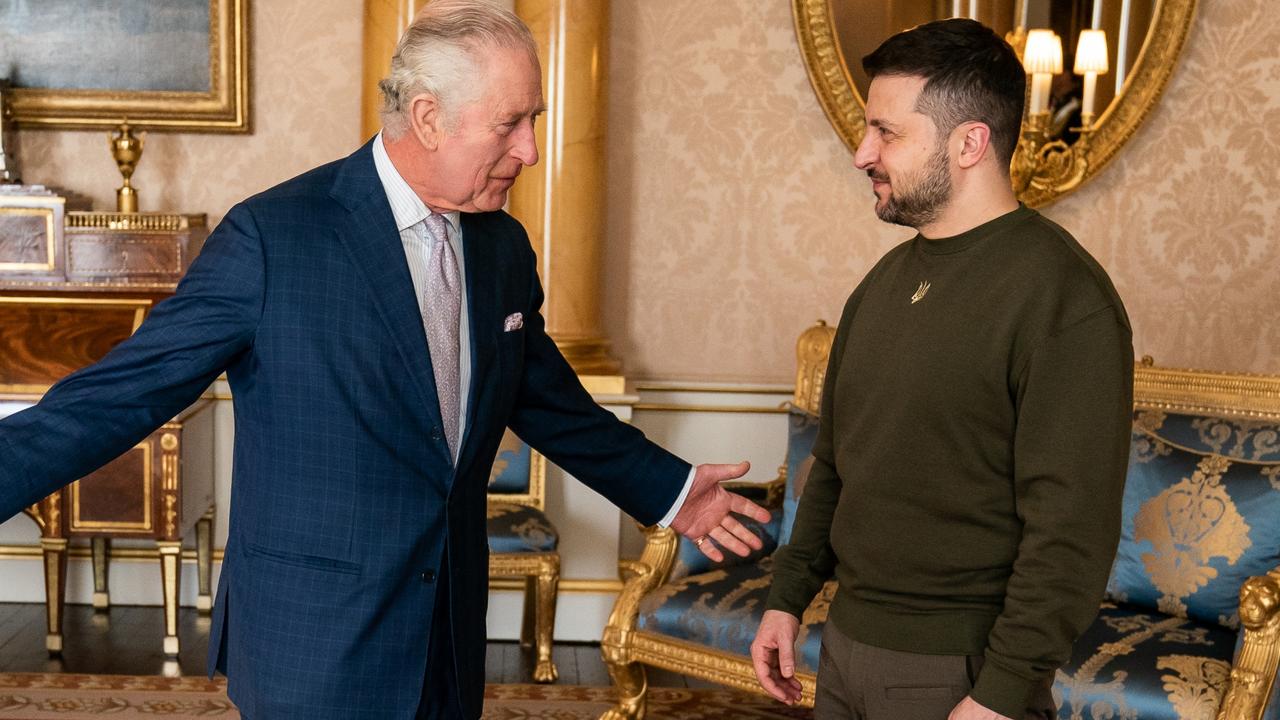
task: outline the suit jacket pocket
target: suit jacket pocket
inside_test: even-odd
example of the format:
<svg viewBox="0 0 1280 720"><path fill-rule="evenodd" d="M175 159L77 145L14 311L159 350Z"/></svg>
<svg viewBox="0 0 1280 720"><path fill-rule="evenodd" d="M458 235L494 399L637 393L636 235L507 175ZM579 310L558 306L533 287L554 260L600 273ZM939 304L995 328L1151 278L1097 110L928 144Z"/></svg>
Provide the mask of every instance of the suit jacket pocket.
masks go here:
<svg viewBox="0 0 1280 720"><path fill-rule="evenodd" d="M338 574L355 576L360 574L361 568L357 563L319 556L288 552L264 548L248 542L245 547L245 554L252 558L294 567L321 571Z"/></svg>

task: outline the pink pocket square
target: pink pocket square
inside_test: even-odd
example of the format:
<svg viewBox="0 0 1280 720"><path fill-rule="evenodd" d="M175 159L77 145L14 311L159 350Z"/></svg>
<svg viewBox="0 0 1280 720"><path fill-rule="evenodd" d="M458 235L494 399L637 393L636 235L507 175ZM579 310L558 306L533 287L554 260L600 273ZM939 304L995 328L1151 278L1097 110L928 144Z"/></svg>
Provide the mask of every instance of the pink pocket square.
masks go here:
<svg viewBox="0 0 1280 720"><path fill-rule="evenodd" d="M510 332L521 329L523 326L523 318L522 313L516 312L506 317L504 321L504 332Z"/></svg>

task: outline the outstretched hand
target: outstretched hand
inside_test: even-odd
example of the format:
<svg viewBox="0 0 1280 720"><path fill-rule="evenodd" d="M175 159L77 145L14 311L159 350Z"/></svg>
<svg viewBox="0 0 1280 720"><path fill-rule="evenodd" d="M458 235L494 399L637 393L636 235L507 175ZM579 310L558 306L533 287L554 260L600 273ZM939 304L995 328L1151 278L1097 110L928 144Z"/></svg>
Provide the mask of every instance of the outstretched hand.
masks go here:
<svg viewBox="0 0 1280 720"><path fill-rule="evenodd" d="M692 485L684 502L671 524L672 528L694 542L702 553L714 561L724 560L718 545L742 557L763 546L762 540L745 527L730 513L738 513L764 523L770 519L770 512L740 495L725 490L719 483L743 477L750 468L750 463L742 462L737 464L704 464L697 467Z"/></svg>

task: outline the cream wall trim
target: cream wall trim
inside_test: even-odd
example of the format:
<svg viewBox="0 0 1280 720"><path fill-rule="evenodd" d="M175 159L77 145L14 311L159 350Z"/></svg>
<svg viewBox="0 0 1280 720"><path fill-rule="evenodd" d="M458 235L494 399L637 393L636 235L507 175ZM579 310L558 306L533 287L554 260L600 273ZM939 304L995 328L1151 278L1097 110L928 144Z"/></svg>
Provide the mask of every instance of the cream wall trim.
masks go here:
<svg viewBox="0 0 1280 720"><path fill-rule="evenodd" d="M690 392L713 393L759 393L792 395L794 391L794 386L785 384L760 384L756 383L728 384L708 382L669 380L637 380L634 385L637 392L642 394L657 392Z"/></svg>
<svg viewBox="0 0 1280 720"><path fill-rule="evenodd" d="M158 556L158 550L142 547L113 547L109 553L110 562L154 562ZM29 559L42 557L42 547L37 545L0 544L0 559ZM91 546L70 546L66 552L69 559L90 559L92 555ZM197 558L195 549L184 549L181 555L182 563L195 563ZM223 562L224 550L220 548L213 551L211 560L215 563Z"/></svg>
<svg viewBox="0 0 1280 720"><path fill-rule="evenodd" d="M744 406L726 405L722 406L710 405L700 405L673 403L642 403L634 405L635 411L686 412L739 413L761 413L766 414L787 412L786 407L765 408L754 406Z"/></svg>
<svg viewBox="0 0 1280 720"><path fill-rule="evenodd" d="M621 581L616 579L560 579L558 586L558 593L616 594L622 590L623 585ZM491 591L513 591L522 592L524 588L524 580L517 578L490 579L489 587Z"/></svg>

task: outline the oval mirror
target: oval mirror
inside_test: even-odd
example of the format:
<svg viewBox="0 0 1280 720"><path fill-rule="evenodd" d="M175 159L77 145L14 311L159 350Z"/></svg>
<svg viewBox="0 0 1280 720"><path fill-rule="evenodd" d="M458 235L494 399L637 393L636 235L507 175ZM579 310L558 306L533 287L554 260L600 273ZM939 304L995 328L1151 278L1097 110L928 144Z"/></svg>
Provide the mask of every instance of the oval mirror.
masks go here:
<svg viewBox="0 0 1280 720"><path fill-rule="evenodd" d="M1012 164L1011 176L1020 200L1035 208L1071 191L1106 165L1155 105L1177 61L1192 22L1196 0L880 0L793 0L793 17L806 68L821 105L842 141L853 153L866 131L863 108L869 82L861 67L861 59L892 34L924 22L958 16L973 17L996 30L1023 56L1029 30L1050 29L1061 41L1061 72L1042 76L1043 86L1033 93L1033 78L1028 78L1028 112L1024 117L1022 138ZM1076 59L1081 34L1105 38L1105 69L1092 77L1085 74L1087 50Z"/></svg>

